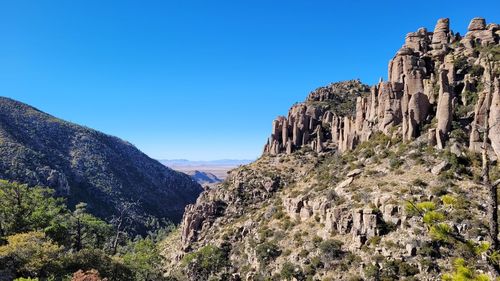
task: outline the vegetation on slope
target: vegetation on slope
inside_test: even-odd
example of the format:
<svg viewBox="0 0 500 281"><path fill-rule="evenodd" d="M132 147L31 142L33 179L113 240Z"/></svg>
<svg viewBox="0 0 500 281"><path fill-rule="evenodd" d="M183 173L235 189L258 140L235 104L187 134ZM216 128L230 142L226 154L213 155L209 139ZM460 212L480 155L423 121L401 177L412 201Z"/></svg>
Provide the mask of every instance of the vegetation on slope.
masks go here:
<svg viewBox="0 0 500 281"><path fill-rule="evenodd" d="M145 238L131 237L119 229L118 225L110 224L94 216L88 212L84 203L77 204L75 210L70 210L66 207L64 199L54 196L54 190L42 187L34 187L6 181L0 181L0 280L34 280L89 280L90 276L96 280L103 278L110 280L162 280L161 260L157 243L173 228L171 226L149 233Z"/></svg>
<svg viewBox="0 0 500 281"><path fill-rule="evenodd" d="M109 220L120 215L125 207L130 214L136 232L145 233L151 222L166 219L179 223L186 205L195 201L202 188L188 176L165 167L156 160L151 159L129 143L122 140L85 127L79 126L53 117L25 104L9 99L0 97L0 178L26 183L31 186L41 185L50 187L56 191L57 195L66 197L69 206L73 207L80 202L88 202L87 211L103 219Z"/></svg>

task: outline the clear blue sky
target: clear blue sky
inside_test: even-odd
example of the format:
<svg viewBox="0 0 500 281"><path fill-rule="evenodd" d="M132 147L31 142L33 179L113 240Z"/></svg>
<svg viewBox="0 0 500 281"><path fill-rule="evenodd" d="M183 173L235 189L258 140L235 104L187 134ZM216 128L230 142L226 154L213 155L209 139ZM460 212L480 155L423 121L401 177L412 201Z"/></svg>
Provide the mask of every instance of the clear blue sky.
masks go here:
<svg viewBox="0 0 500 281"><path fill-rule="evenodd" d="M284 114L294 102L303 100L311 90L334 81L357 78L370 85L386 74L388 61L403 43L405 34L424 26L432 30L438 17L450 17L453 30L463 34L471 17L484 16L488 22L500 22L500 1L332 1L294 0L200 1L179 0L175 1L31 0L0 1L0 95L20 100L58 117L91 127L127 140L154 158L183 158L195 160L230 158L257 158L271 129L271 121L278 115Z"/></svg>

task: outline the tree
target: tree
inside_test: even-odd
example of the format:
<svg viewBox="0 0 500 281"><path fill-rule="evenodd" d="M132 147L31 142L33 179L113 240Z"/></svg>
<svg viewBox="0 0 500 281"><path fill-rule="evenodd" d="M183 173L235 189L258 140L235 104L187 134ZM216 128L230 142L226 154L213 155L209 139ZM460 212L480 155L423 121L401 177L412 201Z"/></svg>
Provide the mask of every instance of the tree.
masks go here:
<svg viewBox="0 0 500 281"><path fill-rule="evenodd" d="M118 215L113 217L111 221L115 228L114 231L115 235L112 242L112 254L116 254L119 242L120 242L120 238L127 235L127 229L133 221L133 219L131 216L133 210L138 204L138 202L133 203L131 202L126 202L119 205L119 211Z"/></svg>
<svg viewBox="0 0 500 281"><path fill-rule="evenodd" d="M64 204L64 200L59 198L54 197L54 190L48 188L38 187L29 187L25 184L21 184L0 180L0 236L5 236L21 232L34 231L43 231L48 230L55 235L54 231L62 220L60 218L67 210Z"/></svg>
<svg viewBox="0 0 500 281"><path fill-rule="evenodd" d="M161 257L158 249L156 243L152 239L148 238L142 239L142 238L130 243L130 250L126 253L123 256L124 263L135 272L136 280L140 281L155 280L162 280L161 271Z"/></svg>
<svg viewBox="0 0 500 281"><path fill-rule="evenodd" d="M12 235L7 237L7 244L0 247L0 267L8 267L16 276L31 277L46 277L51 273L58 270L61 266L59 257L60 258L63 252L63 248L52 241L42 232L30 232Z"/></svg>
<svg viewBox="0 0 500 281"><path fill-rule="evenodd" d="M103 248L106 241L111 235L112 231L112 226L100 219L88 213L86 209L87 205L86 203L78 203L71 216L71 221L73 241L73 246L76 251L81 251L84 247L99 248Z"/></svg>
<svg viewBox="0 0 500 281"><path fill-rule="evenodd" d="M94 269L98 271L101 277L111 280L130 281L134 280L132 271L128 267L124 265L120 258L108 256L102 249L83 248L81 251L69 253L65 256L63 261L64 271L68 273L73 273L79 270L89 270Z"/></svg>
<svg viewBox="0 0 500 281"><path fill-rule="evenodd" d="M225 246L221 248L217 247L213 245L207 245L194 252L185 255L182 260L182 264L185 268L187 273L191 280L207 280L211 275L216 273L229 266L228 250Z"/></svg>

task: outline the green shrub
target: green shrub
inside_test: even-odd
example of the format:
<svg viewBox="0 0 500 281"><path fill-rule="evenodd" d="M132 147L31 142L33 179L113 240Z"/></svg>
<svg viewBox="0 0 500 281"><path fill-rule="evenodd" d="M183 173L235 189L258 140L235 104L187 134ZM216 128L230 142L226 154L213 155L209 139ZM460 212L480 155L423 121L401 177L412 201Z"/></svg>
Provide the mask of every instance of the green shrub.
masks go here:
<svg viewBox="0 0 500 281"><path fill-rule="evenodd" d="M432 211L436 209L435 203L433 202L428 201L424 201L424 202L417 203L416 206L418 208L424 212Z"/></svg>
<svg viewBox="0 0 500 281"><path fill-rule="evenodd" d="M468 70L469 66L469 64L466 57L465 56L461 56L459 57L454 59L453 64L455 69L458 70Z"/></svg>
<svg viewBox="0 0 500 281"><path fill-rule="evenodd" d="M439 196L446 195L448 193L447 188L445 185L435 185L437 186L433 186L430 188L431 194L435 196Z"/></svg>
<svg viewBox="0 0 500 281"><path fill-rule="evenodd" d="M404 162L403 160L397 157L391 157L389 161L389 163L391 170L395 170L402 166L402 165Z"/></svg>
<svg viewBox="0 0 500 281"><path fill-rule="evenodd" d="M452 229L448 224L442 223L441 223L431 226L429 233L432 239L437 240L435 241L449 242L451 239L453 230Z"/></svg>
<svg viewBox="0 0 500 281"><path fill-rule="evenodd" d="M343 252L341 248L343 243L338 240L331 239L323 241L319 244L319 248L323 255L328 259L333 259L338 258L342 256Z"/></svg>
<svg viewBox="0 0 500 281"><path fill-rule="evenodd" d="M273 260L279 256L281 255L281 251L278 246L275 243L271 242L264 242L256 247L256 254L258 259L260 263L266 264Z"/></svg>
<svg viewBox="0 0 500 281"><path fill-rule="evenodd" d="M444 214L441 213L436 211L429 211L424 214L423 219L424 223L429 224L433 224L444 221L445 217Z"/></svg>
<svg viewBox="0 0 500 281"><path fill-rule="evenodd" d="M322 238L318 236L314 236L312 241L313 241L314 246L317 247L319 246L322 241L323 243L323 239Z"/></svg>
<svg viewBox="0 0 500 281"><path fill-rule="evenodd" d="M213 245L208 245L199 249L198 251L187 254L184 256L181 262L188 274L190 276L198 280L206 280L211 275L218 272L229 265L228 250L217 247Z"/></svg>
<svg viewBox="0 0 500 281"><path fill-rule="evenodd" d="M280 272L281 278L285 279L286 280L293 280L294 278L297 280L305 280L304 275L300 267L289 262L285 262L282 267L281 271Z"/></svg>
<svg viewBox="0 0 500 281"><path fill-rule="evenodd" d="M452 206L452 207L457 205L458 201L454 196L447 194L449 195L445 195L441 196L441 200L443 203L444 204L448 206Z"/></svg>
<svg viewBox="0 0 500 281"><path fill-rule="evenodd" d="M378 266L374 264L369 264L371 265L366 266L364 270L365 276L368 278L372 278L376 280L379 280L380 278L380 270Z"/></svg>
<svg viewBox="0 0 500 281"><path fill-rule="evenodd" d="M472 75L471 76L479 77L483 75L485 68L480 65L474 64L469 68L468 73Z"/></svg>
<svg viewBox="0 0 500 281"><path fill-rule="evenodd" d="M428 184L422 180L420 179L416 179L411 182L411 183L413 186L424 187L428 186Z"/></svg>
<svg viewBox="0 0 500 281"><path fill-rule="evenodd" d="M487 274L480 274L476 272L472 267L467 266L464 259L459 258L454 261L454 269L455 271L451 273L444 274L442 278L443 281L459 281L463 280L478 281L488 281L490 280Z"/></svg>

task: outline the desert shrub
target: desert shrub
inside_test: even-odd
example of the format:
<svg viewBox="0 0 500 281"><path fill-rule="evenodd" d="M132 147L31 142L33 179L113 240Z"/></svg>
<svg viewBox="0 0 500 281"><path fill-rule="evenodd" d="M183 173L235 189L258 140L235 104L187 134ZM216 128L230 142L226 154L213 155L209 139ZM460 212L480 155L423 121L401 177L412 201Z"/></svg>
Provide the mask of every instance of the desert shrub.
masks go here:
<svg viewBox="0 0 500 281"><path fill-rule="evenodd" d="M454 68L458 70L468 70L469 66L469 64L466 57L465 56L462 56L455 58L453 62Z"/></svg>
<svg viewBox="0 0 500 281"><path fill-rule="evenodd" d="M382 221L379 227L380 233L382 235L384 235L396 230L397 226L395 223L388 221Z"/></svg>
<svg viewBox="0 0 500 281"><path fill-rule="evenodd" d="M489 275L477 273L474 269L470 267L466 264L464 259L456 259L453 264L454 266L454 272L445 274L442 276L443 281L456 281L461 280L482 281L486 281L490 280L488 276Z"/></svg>
<svg viewBox="0 0 500 281"><path fill-rule="evenodd" d="M447 188L445 185L437 185L435 186L431 186L430 190L432 195L436 196L440 197L438 196L446 195L448 193Z"/></svg>
<svg viewBox="0 0 500 281"><path fill-rule="evenodd" d="M408 277L413 276L419 273L418 267L414 265L409 264L405 262L396 260L385 260L381 267L374 265L370 265L366 267L364 271L366 277L376 280L382 280L386 281L393 280L401 280L401 277Z"/></svg>
<svg viewBox="0 0 500 281"><path fill-rule="evenodd" d="M416 179L412 181L411 184L411 185L421 187L425 187L429 185L424 181L420 179Z"/></svg>
<svg viewBox="0 0 500 281"><path fill-rule="evenodd" d="M438 243L432 242L424 242L421 247L417 250L417 254L422 256L427 257L435 258L439 257L440 253L439 252L439 247Z"/></svg>
<svg viewBox="0 0 500 281"><path fill-rule="evenodd" d="M429 211L424 214L423 219L424 223L429 224L433 224L444 221L445 217L444 214L441 213L436 211Z"/></svg>
<svg viewBox="0 0 500 281"><path fill-rule="evenodd" d="M448 224L444 223L439 223L431 226L429 233L432 239L433 239L437 241L448 242L451 240L451 236L453 232L453 230Z"/></svg>
<svg viewBox="0 0 500 281"><path fill-rule="evenodd" d="M256 247L256 254L258 259L260 263L266 264L273 260L279 256L281 255L281 251L278 246L273 242L264 242Z"/></svg>
<svg viewBox="0 0 500 281"><path fill-rule="evenodd" d="M389 161L389 163L391 170L395 170L402 166L402 165L404 162L403 160L398 157L391 157Z"/></svg>
<svg viewBox="0 0 500 281"><path fill-rule="evenodd" d="M380 278L380 269L377 265L373 264L367 265L364 269L365 276L368 278L373 278L371 279L379 280Z"/></svg>
<svg viewBox="0 0 500 281"><path fill-rule="evenodd" d="M185 255L182 260L181 263L185 268L188 275L196 280L207 280L209 276L220 271L229 265L228 252L227 248L220 248L213 245L207 245L195 252Z"/></svg>
<svg viewBox="0 0 500 281"><path fill-rule="evenodd" d="M285 280L294 280L292 279L301 280L305 280L304 274L299 266L293 264L289 262L285 262L282 267L280 273L281 278Z"/></svg>
<svg viewBox="0 0 500 281"><path fill-rule="evenodd" d="M461 128L453 128L450 133L450 137L455 139L459 142L461 143L465 143L467 142L469 138L466 132ZM470 108L469 107L459 106L457 110L457 115L460 117L464 116L469 112ZM461 126L460 125L459 123L454 121L453 123L454 123L453 127L457 126Z"/></svg>
<svg viewBox="0 0 500 281"><path fill-rule="evenodd" d="M416 204L416 207L423 211L424 212L432 211L436 209L436 206L434 202L428 201L423 201L425 202L420 202Z"/></svg>
<svg viewBox="0 0 500 281"><path fill-rule="evenodd" d="M118 259L114 259L101 250L97 249L83 249L83 250L66 255L63 260L64 272L71 274L79 270L89 270L94 269L98 271L103 278L107 278L111 280L121 280L125 281L130 280L134 280L132 271Z"/></svg>
<svg viewBox="0 0 500 281"><path fill-rule="evenodd" d="M312 240L315 247L318 247L323 240L322 238L318 236L314 236Z"/></svg>
<svg viewBox="0 0 500 281"><path fill-rule="evenodd" d="M329 239L324 241L319 244L319 248L324 257L329 260L341 257L343 253L342 249L341 248L343 243L341 241L332 239Z"/></svg>
<svg viewBox="0 0 500 281"><path fill-rule="evenodd" d="M446 195L441 196L441 201L442 201L444 205L451 206L453 206L452 207L457 205L458 201L454 196L448 194Z"/></svg>
<svg viewBox="0 0 500 281"><path fill-rule="evenodd" d="M419 270L417 266L404 262L400 262L398 266L399 267L398 270L400 276L404 276L406 277L413 276L419 273Z"/></svg>
<svg viewBox="0 0 500 281"><path fill-rule="evenodd" d="M469 68L468 73L472 75L471 76L479 77L483 75L485 68L480 65L474 64Z"/></svg>
<svg viewBox="0 0 500 281"><path fill-rule="evenodd" d="M368 242L367 240L368 244L373 245L374 245L374 246L379 244L381 240L381 237L379 236L375 236L371 237L369 240L368 238Z"/></svg>
<svg viewBox="0 0 500 281"><path fill-rule="evenodd" d="M273 236L273 230L267 227L268 226L264 226L258 230L259 238L261 240L265 240L265 239Z"/></svg>

